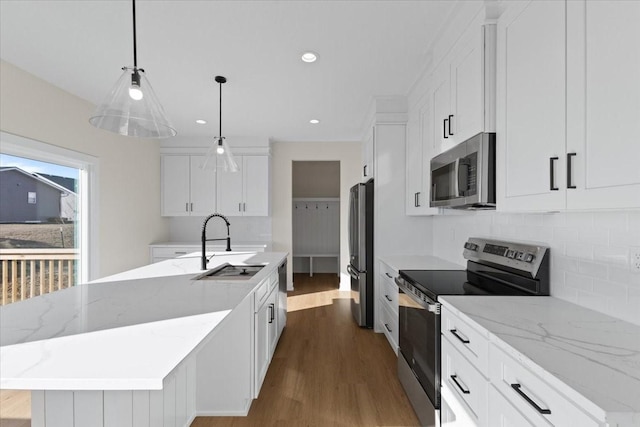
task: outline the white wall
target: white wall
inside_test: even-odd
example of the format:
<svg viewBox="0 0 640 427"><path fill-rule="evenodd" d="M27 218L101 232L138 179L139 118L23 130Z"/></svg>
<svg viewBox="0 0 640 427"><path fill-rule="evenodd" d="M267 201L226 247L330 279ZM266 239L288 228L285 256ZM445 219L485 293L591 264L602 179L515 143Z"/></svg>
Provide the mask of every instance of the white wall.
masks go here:
<svg viewBox="0 0 640 427"><path fill-rule="evenodd" d="M88 123L88 119L95 109L94 105L60 89L2 60L0 67L0 130L90 155L99 158L99 213L100 223L98 228L99 272L92 274L92 278L105 276L143 265L148 263L148 244L160 240L166 240L168 233L167 221L160 217L160 170L159 143L155 141L124 137L97 129Z"/></svg>
<svg viewBox="0 0 640 427"><path fill-rule="evenodd" d="M360 180L361 146L360 142L339 142L305 143L275 142L272 146L272 231L273 251L289 252L288 263L293 266L291 256L292 246L292 161L330 160L340 161L340 194L341 204L340 217L341 255L340 259L341 285L348 287L350 283L346 268L348 261L348 215L349 189ZM290 288L293 282L292 267L288 267L288 283Z"/></svg>
<svg viewBox="0 0 640 427"><path fill-rule="evenodd" d="M462 247L467 238L471 236L493 237L508 240L525 240L547 243L551 249L551 295L636 324L640 324L640 273L631 271L630 253L631 247L640 247L640 211L605 211L532 214L510 214L495 212L462 213L455 215L445 215L433 217L433 254L442 258L463 264Z"/></svg>

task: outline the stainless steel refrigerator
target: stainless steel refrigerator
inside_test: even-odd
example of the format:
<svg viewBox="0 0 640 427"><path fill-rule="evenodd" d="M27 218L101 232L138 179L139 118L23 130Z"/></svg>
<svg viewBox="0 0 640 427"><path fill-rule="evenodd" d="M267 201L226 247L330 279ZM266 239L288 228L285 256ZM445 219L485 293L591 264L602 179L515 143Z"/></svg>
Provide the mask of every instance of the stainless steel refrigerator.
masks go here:
<svg viewBox="0 0 640 427"><path fill-rule="evenodd" d="M350 263L347 268L351 278L351 310L354 318L359 326L369 328L373 327L373 240L373 204L374 192L373 179L367 182L357 184L350 189L349 208L349 243Z"/></svg>

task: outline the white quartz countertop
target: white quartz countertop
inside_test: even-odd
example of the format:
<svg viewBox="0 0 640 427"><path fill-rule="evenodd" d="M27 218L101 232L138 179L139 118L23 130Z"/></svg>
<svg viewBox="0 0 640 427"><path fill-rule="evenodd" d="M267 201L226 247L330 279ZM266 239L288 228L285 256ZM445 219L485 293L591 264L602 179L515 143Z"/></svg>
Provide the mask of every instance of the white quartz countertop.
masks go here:
<svg viewBox="0 0 640 427"><path fill-rule="evenodd" d="M0 389L108 390L161 389L163 379L242 301L281 264L288 254L269 252L219 252L212 257L208 266L214 268L224 263L266 266L248 280L192 280L200 271L200 254L196 253L146 266L81 285L0 307Z"/></svg>
<svg viewBox="0 0 640 427"><path fill-rule="evenodd" d="M165 247L179 247L192 246L201 247L201 241L171 241L169 242L159 242L150 244L149 246L154 247L158 246ZM270 242L244 241L236 241L231 240L231 244L232 250L234 246L245 247L255 247L266 248L270 246ZM207 247L213 247L211 246L222 247L226 247L226 241L220 241L218 242L207 242Z"/></svg>
<svg viewBox="0 0 640 427"><path fill-rule="evenodd" d="M588 411L620 425L636 425L640 416L640 326L623 321L556 298L550 297L456 296L444 296L439 299L445 306L463 318L489 331L493 342Z"/></svg>
<svg viewBox="0 0 640 427"><path fill-rule="evenodd" d="M396 255L392 256L386 256L380 257L380 259L395 270L465 270L467 267L450 262L434 256L420 255Z"/></svg>

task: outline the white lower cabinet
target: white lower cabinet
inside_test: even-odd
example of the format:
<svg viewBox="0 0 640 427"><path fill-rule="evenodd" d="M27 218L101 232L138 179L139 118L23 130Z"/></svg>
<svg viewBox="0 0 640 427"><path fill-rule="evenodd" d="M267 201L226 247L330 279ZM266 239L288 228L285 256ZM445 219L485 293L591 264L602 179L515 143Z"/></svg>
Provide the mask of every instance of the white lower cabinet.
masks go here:
<svg viewBox="0 0 640 427"><path fill-rule="evenodd" d="M276 272L259 287L255 295L255 315L254 319L255 341L255 356L254 397L257 399L278 341L278 276Z"/></svg>
<svg viewBox="0 0 640 427"><path fill-rule="evenodd" d="M529 420L510 403L506 399L496 388L494 385L489 385L489 415L488 420L490 426L501 427L536 427L535 423Z"/></svg>
<svg viewBox="0 0 640 427"><path fill-rule="evenodd" d="M580 409L570 400L527 368L492 343L490 347L490 381L505 398L531 425L576 426L593 427L602 425Z"/></svg>
<svg viewBox="0 0 640 427"><path fill-rule="evenodd" d="M397 271L383 261L379 261L378 300L379 311L378 312L378 327L385 335L395 353L398 353L398 332L399 326L398 307L398 288L393 279L398 275Z"/></svg>

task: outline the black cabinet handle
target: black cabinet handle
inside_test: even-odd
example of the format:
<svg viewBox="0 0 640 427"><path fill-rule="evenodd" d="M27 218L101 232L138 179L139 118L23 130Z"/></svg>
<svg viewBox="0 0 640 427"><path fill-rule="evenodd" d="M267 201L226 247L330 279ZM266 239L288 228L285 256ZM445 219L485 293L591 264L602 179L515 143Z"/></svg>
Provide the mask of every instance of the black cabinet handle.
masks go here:
<svg viewBox="0 0 640 427"><path fill-rule="evenodd" d="M385 298L390 302L394 301L386 294L385 293Z"/></svg>
<svg viewBox="0 0 640 427"><path fill-rule="evenodd" d="M384 324L385 328L389 331L387 332L392 332L392 331L388 324L386 323Z"/></svg>
<svg viewBox="0 0 640 427"><path fill-rule="evenodd" d="M420 192L417 192L416 195L416 207L420 207L419 198Z"/></svg>
<svg viewBox="0 0 640 427"><path fill-rule="evenodd" d="M560 158L557 157L550 157L550 167L549 165L550 171L550 190L552 191L556 191L559 189L555 185L554 163L556 161Z"/></svg>
<svg viewBox="0 0 640 427"><path fill-rule="evenodd" d="M549 409L544 409L539 406L528 396L521 390L521 385L517 383L513 384L511 384L511 387L523 398L540 413L543 414L551 414L551 410Z"/></svg>
<svg viewBox="0 0 640 427"><path fill-rule="evenodd" d="M193 212L193 203L190 203L190 211Z"/></svg>
<svg viewBox="0 0 640 427"><path fill-rule="evenodd" d="M576 187L572 182L572 158L576 156L576 153L567 153L567 188L570 189L575 189Z"/></svg>
<svg viewBox="0 0 640 427"><path fill-rule="evenodd" d="M390 273L385 272L385 274L388 278L392 279L394 277L389 274Z"/></svg>
<svg viewBox="0 0 640 427"><path fill-rule="evenodd" d="M470 394L470 390L466 389L465 390L457 380L457 375L450 375L450 377L459 389L465 394Z"/></svg>
<svg viewBox="0 0 640 427"><path fill-rule="evenodd" d="M450 332L459 340L464 344L467 344L471 342L467 339L466 339L459 335L456 329L451 329Z"/></svg>
<svg viewBox="0 0 640 427"><path fill-rule="evenodd" d="M364 177L367 177L367 166L369 165L364 165L363 168L363 173Z"/></svg>
<svg viewBox="0 0 640 427"><path fill-rule="evenodd" d="M444 119L443 124L443 137L446 139L448 139L447 130L447 122L450 120L448 119Z"/></svg>
<svg viewBox="0 0 640 427"><path fill-rule="evenodd" d="M269 323L272 323L275 317L274 314L275 308L274 304L269 304L269 307L268 305L270 312L269 319Z"/></svg>
<svg viewBox="0 0 640 427"><path fill-rule="evenodd" d="M451 132L451 126L452 118L455 116L453 115L449 115L448 118L448 132L450 136L451 136L455 135Z"/></svg>

